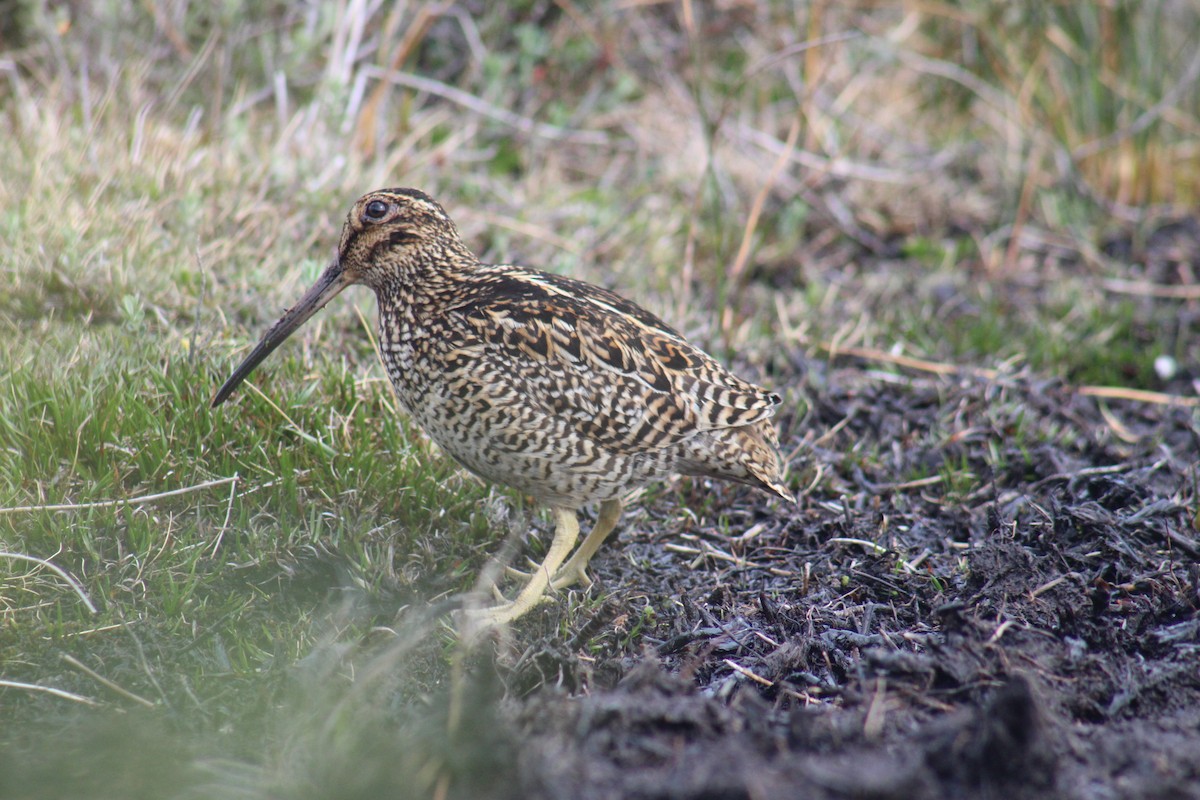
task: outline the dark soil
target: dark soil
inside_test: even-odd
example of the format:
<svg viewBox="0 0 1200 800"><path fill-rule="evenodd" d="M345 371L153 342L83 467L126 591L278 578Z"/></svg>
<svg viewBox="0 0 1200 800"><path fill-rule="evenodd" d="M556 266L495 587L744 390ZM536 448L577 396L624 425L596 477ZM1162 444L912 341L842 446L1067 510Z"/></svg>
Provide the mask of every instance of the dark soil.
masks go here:
<svg viewBox="0 0 1200 800"><path fill-rule="evenodd" d="M551 798L1200 798L1200 539L1196 535L1199 437L1195 409L1094 399L1063 385L1016 376L990 381L881 375L860 364L844 371L810 374L802 384L812 410L805 420L783 418L784 450L794 449L793 467L816 484L794 509L731 486L682 483L676 501L662 497L626 514L621 535L596 557L594 594L609 596L591 620L573 620L565 641L558 607L532 614L493 662L508 698L498 724L510 732L511 779L490 784L485 795Z"/></svg>

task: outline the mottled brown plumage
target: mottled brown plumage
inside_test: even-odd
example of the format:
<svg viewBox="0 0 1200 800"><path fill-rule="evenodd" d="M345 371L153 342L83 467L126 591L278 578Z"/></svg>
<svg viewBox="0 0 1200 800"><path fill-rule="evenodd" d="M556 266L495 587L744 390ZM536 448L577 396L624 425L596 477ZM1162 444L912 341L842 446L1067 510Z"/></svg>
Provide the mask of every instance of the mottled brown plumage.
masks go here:
<svg viewBox="0 0 1200 800"><path fill-rule="evenodd" d="M523 491L554 509L558 527L549 553L515 601L485 611L488 621L512 620L536 604L546 589L589 581L583 568L619 519L622 494L672 472L745 482L790 500L793 496L783 484L771 417L781 398L737 377L649 312L607 290L580 281L517 266L483 264L469 251L442 207L419 190L393 189L369 193L356 202L343 228L337 256L309 292L271 330L216 394L216 406L285 338L345 287L357 282L373 289L379 302L380 352L401 404L443 450L476 475ZM563 563L578 534L576 510L592 501L601 503L599 521L571 559Z"/></svg>

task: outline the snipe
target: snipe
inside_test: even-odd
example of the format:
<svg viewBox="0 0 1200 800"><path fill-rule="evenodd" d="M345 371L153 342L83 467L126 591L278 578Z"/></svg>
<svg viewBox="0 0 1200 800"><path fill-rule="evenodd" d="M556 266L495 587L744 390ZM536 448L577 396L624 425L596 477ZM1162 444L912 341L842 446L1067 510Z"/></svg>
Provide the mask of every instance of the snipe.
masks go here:
<svg viewBox="0 0 1200 800"><path fill-rule="evenodd" d="M782 479L771 417L781 398L737 377L649 312L601 287L520 266L482 264L465 245L443 207L422 192L407 188L370 192L355 203L344 226L336 256L308 292L267 333L215 395L216 407L286 338L349 284L366 284L378 297L381 354L401 404L439 446L470 471L533 496L553 510L557 528L550 548L515 599L479 612L484 622L510 622L536 605L548 589L590 582L584 567L618 522L623 494L671 472L744 482L791 501ZM597 523L572 555L579 532L577 510L592 501L600 503Z"/></svg>

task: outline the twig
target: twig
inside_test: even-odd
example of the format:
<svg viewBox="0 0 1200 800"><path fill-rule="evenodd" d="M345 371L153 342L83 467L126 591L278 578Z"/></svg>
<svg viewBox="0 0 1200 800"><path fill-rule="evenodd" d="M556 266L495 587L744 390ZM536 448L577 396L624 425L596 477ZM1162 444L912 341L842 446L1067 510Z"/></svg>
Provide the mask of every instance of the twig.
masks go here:
<svg viewBox="0 0 1200 800"><path fill-rule="evenodd" d="M878 554L884 554L888 552L888 548L871 541L857 538L841 537L834 537L824 540L831 543L846 544L853 544L861 546Z"/></svg>
<svg viewBox="0 0 1200 800"><path fill-rule="evenodd" d="M1135 466L1131 464L1119 464L1115 465L1103 466L1086 468L1071 472L1056 473L1045 477L1036 481L1029 486L1029 491L1036 491L1051 483L1059 481L1067 481L1082 477L1118 473L1132 470Z"/></svg>
<svg viewBox="0 0 1200 800"><path fill-rule="evenodd" d="M723 663L738 673L766 687L773 687L775 683L760 676L747 668L741 666L729 659L723 659Z"/></svg>
<svg viewBox="0 0 1200 800"><path fill-rule="evenodd" d="M1121 387L1091 386L1081 386L1077 388L1079 394L1086 396L1120 399L1162 405L1188 407L1200 407L1200 397L1189 397L1158 392Z"/></svg>
<svg viewBox="0 0 1200 800"><path fill-rule="evenodd" d="M1031 591L1030 598L1035 599L1041 595L1057 586L1067 580L1082 578L1078 572L1067 572L1045 583Z"/></svg>
<svg viewBox="0 0 1200 800"><path fill-rule="evenodd" d="M239 473L235 472L232 478L230 492L225 517L216 537L212 550L210 554L210 558L215 558L231 519L234 502L236 498L236 490L239 477Z"/></svg>
<svg viewBox="0 0 1200 800"><path fill-rule="evenodd" d="M765 180L754 199L748 216L739 248L729 273L729 281L736 288L749 259L752 241L766 200L783 169L795 148L803 121L802 111L798 110L794 117L785 142L783 151L779 154Z"/></svg>
<svg viewBox="0 0 1200 800"><path fill-rule="evenodd" d="M891 364L938 375L948 375L967 374L987 380L996 380L1002 373L998 370L964 366L893 354L873 348L845 347L823 342L808 342L811 346L828 353L831 359L844 355ZM1161 405L1188 407L1200 407L1200 398L1124 387L1085 385L1073 387L1074 391L1083 396L1117 399Z"/></svg>
<svg viewBox="0 0 1200 800"><path fill-rule="evenodd" d="M61 698L92 706L99 706L98 702L90 698L70 692L52 687L44 686L36 684L0 679L0 687L6 687L47 693Z"/></svg>
<svg viewBox="0 0 1200 800"><path fill-rule="evenodd" d="M138 703L148 708L156 708L154 703L120 686L96 672L72 656L64 653L61 657L63 661L82 672L110 690L121 696Z"/></svg>
<svg viewBox="0 0 1200 800"><path fill-rule="evenodd" d="M50 570L63 579L73 590L92 614L97 614L98 610L90 600L80 584L67 572L48 560L23 554L0 551L0 557L26 561L38 564Z"/></svg>
<svg viewBox="0 0 1200 800"><path fill-rule="evenodd" d="M467 92L436 80L404 72L384 69L369 65L362 68L363 74L438 96L474 112L505 124L521 132L547 139L587 145L608 145L613 143L613 139L606 131L571 129L536 121L495 105Z"/></svg>
<svg viewBox="0 0 1200 800"><path fill-rule="evenodd" d="M131 498L84 503L31 506L0 507L0 514L48 511L54 512L65 511L84 510L131 505L139 505L193 492L216 486L224 485L237 480L236 476L199 483L195 485L174 490Z"/></svg>
<svg viewBox="0 0 1200 800"><path fill-rule="evenodd" d="M1200 299L1200 285L1165 285L1148 282L1117 279L1107 279L1100 282L1101 287L1106 291L1113 293L1171 299L1182 299L1189 300Z"/></svg>

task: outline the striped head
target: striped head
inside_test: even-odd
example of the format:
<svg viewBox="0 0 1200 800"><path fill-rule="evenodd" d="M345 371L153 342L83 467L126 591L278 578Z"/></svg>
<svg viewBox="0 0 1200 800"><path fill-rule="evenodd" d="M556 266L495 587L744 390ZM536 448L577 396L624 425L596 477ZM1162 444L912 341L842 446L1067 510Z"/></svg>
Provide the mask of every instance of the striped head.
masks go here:
<svg viewBox="0 0 1200 800"><path fill-rule="evenodd" d="M442 207L426 194L415 189L397 188L367 193L355 202L344 225L337 253L322 274L296 305L283 315L218 391L212 405L221 404L256 366L315 313L351 284L364 284L378 292L395 283L431 283L439 273L478 265L475 257L461 240L453 223Z"/></svg>
<svg viewBox="0 0 1200 800"><path fill-rule="evenodd" d="M358 199L347 216L339 244L337 260L347 274L348 282L364 284L376 289L396 278L398 272L410 272L447 263L475 262L474 257L462 242L454 224L441 205L421 191L404 187L371 192Z"/></svg>

